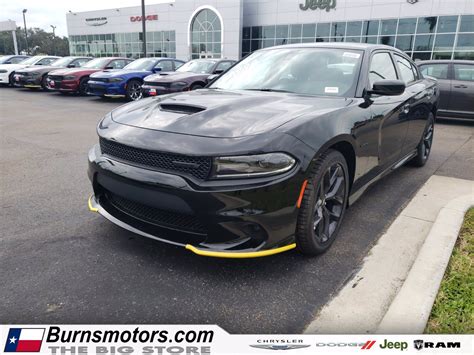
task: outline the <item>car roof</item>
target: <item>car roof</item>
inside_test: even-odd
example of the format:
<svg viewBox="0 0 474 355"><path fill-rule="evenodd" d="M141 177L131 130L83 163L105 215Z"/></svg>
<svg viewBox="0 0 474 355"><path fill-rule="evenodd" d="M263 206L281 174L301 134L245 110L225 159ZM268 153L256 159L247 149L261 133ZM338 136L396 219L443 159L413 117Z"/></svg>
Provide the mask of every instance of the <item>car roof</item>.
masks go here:
<svg viewBox="0 0 474 355"><path fill-rule="evenodd" d="M404 52L394 47L386 45L380 44L355 43L347 42L317 42L315 43L308 43L288 44L271 47L265 48L260 50L269 50L277 48L325 48L346 49L370 51L381 49L396 51L396 52L404 54Z"/></svg>
<svg viewBox="0 0 474 355"><path fill-rule="evenodd" d="M416 61L417 66L418 65L427 64L447 64L451 63L460 64L474 64L474 62L469 60L426 60L424 61Z"/></svg>

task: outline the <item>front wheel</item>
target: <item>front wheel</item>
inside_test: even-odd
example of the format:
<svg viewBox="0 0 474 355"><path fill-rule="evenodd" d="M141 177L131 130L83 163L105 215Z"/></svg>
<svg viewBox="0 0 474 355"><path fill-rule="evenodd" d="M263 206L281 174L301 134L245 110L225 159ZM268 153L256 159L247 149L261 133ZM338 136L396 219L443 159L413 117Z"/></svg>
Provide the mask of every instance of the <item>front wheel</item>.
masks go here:
<svg viewBox="0 0 474 355"><path fill-rule="evenodd" d="M349 179L347 163L344 157L340 152L333 150L329 150L321 155L316 162L309 176L298 216L296 232L296 243L298 248L303 254L312 255L317 255L323 253L329 249L336 237L343 219L347 203L349 188Z"/></svg>
<svg viewBox="0 0 474 355"><path fill-rule="evenodd" d="M78 89L78 94L82 96L86 95L87 94L88 86L88 82L89 78L81 78Z"/></svg>
<svg viewBox="0 0 474 355"><path fill-rule="evenodd" d="M421 140L417 148L417 154L410 162L413 166L420 167L424 166L428 160L432 149L432 145L434 134L434 114L430 113L426 127Z"/></svg>
<svg viewBox="0 0 474 355"><path fill-rule="evenodd" d="M126 95L127 100L132 101L136 101L142 98L142 93L141 82L137 80L132 80L127 84Z"/></svg>

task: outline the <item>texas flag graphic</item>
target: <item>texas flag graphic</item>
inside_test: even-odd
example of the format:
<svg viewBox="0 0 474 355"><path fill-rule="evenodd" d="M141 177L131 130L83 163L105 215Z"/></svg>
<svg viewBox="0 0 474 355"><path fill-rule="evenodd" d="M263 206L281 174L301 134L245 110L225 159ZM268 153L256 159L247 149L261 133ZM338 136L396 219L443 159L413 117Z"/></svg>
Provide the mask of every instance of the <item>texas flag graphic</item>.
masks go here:
<svg viewBox="0 0 474 355"><path fill-rule="evenodd" d="M5 348L4 352L39 352L41 348L43 337L45 330L44 328L10 328L6 342Z"/></svg>

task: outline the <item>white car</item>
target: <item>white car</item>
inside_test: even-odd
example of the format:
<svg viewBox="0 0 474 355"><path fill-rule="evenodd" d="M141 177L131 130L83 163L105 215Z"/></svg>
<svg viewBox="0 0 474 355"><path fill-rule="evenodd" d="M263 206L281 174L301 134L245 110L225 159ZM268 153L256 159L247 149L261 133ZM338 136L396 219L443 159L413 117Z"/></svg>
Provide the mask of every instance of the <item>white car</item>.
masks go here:
<svg viewBox="0 0 474 355"><path fill-rule="evenodd" d="M4 64L0 65L0 84L13 85L13 76L15 71L21 69L35 65L48 65L61 57L55 56L35 56L30 58L29 58L16 64Z"/></svg>

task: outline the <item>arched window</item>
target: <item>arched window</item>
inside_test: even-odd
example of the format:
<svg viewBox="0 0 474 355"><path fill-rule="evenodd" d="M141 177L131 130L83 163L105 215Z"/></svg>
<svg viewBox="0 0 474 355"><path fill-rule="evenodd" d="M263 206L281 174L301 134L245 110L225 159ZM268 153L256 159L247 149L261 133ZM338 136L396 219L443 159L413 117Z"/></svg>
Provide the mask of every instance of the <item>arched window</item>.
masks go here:
<svg viewBox="0 0 474 355"><path fill-rule="evenodd" d="M192 59L203 58L221 58L221 40L222 28L220 19L216 13L209 9L203 9L195 15L191 22L191 55Z"/></svg>

